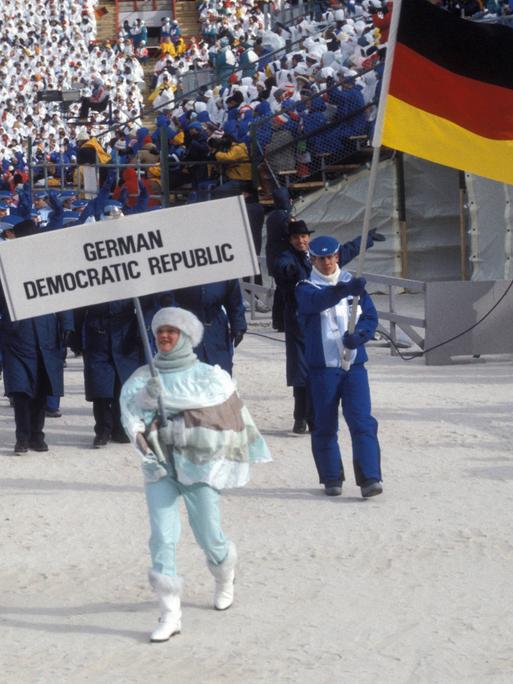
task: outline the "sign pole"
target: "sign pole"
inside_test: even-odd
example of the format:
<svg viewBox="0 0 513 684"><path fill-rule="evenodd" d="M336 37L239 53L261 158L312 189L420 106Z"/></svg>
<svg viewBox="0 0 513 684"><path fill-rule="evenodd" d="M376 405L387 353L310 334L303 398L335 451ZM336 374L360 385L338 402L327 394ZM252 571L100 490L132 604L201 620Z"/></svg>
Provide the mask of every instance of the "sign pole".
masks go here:
<svg viewBox="0 0 513 684"><path fill-rule="evenodd" d="M146 360L150 369L151 377L158 377L158 373L155 366L152 352L149 341L142 309L139 298L135 297L133 301L135 307L139 330L144 349ZM167 424L167 418L165 412L162 394L160 394L158 398L158 404L160 416L160 421L161 427L165 427Z"/></svg>

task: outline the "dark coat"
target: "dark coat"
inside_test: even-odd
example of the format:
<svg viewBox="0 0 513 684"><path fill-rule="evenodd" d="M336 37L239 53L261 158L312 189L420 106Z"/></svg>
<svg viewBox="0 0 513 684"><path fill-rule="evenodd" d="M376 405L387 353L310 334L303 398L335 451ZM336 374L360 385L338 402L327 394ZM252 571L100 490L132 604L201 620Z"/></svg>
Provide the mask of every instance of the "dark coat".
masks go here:
<svg viewBox="0 0 513 684"><path fill-rule="evenodd" d="M300 252L289 246L280 256L276 263L275 270L276 281L283 294L284 302L284 322L286 349L286 371L287 385L295 387L305 386L308 372L304 354L304 339L298 320L296 309L295 288L298 282L309 278L312 267L307 252Z"/></svg>
<svg viewBox="0 0 513 684"><path fill-rule="evenodd" d="M16 392L24 393L33 398L37 395L40 384L48 382L48 395L63 396L63 347L62 343L64 332L73 330L73 317L70 311L57 314L47 314L19 321L11 322L2 292L1 294L0 311L0 347L3 359L3 366L5 394L9 396Z"/></svg>
<svg viewBox="0 0 513 684"><path fill-rule="evenodd" d="M193 312L204 325L204 336L202 341L195 351L200 361L213 365L217 364L231 374L232 370L233 352L232 338L241 333L245 333L247 329L240 286L237 280L224 281L175 290L174 295L176 305Z"/></svg>
<svg viewBox="0 0 513 684"><path fill-rule="evenodd" d="M290 220L291 205L288 190L283 187L273 191L274 208L268 215L266 223L267 240L266 245L266 260L268 273L274 277L275 263L283 251L287 249L288 245L288 224Z"/></svg>
<svg viewBox="0 0 513 684"><path fill-rule="evenodd" d="M286 369L287 385L295 387L305 386L308 372L305 356L305 349L304 336L298 319L296 298L295 291L297 283L310 277L312 267L307 253L299 252L291 246L282 252L275 265L275 275L277 286L282 293L284 302L284 324L286 347ZM344 243L339 249L339 262L342 267L354 258L359 252L361 236L352 241ZM368 246L373 246L372 237L369 237Z"/></svg>
<svg viewBox="0 0 513 684"><path fill-rule="evenodd" d="M101 398L115 398L115 383L122 385L135 370L145 362L143 346L139 331L134 305L131 299L99 304L80 310L77 314L77 329L80 324L81 349L83 348L85 392L87 402ZM140 298L147 328L157 307L152 297Z"/></svg>

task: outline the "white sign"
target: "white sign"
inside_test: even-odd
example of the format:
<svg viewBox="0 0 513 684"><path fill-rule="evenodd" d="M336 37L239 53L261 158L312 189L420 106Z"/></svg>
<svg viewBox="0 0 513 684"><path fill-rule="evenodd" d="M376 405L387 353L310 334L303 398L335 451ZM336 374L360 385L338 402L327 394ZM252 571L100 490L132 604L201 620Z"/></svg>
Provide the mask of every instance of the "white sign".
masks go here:
<svg viewBox="0 0 513 684"><path fill-rule="evenodd" d="M61 229L23 238L5 241L0 247L0 276L12 321L114 300L135 297L200 284L259 274L259 268L244 202L241 196L217 200L123 217L119 219Z"/></svg>

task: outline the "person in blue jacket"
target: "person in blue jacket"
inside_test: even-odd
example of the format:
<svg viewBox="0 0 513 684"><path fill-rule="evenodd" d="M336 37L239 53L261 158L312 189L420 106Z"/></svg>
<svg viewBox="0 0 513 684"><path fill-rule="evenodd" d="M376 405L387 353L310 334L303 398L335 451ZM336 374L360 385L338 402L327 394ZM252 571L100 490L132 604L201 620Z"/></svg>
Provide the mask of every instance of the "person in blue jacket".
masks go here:
<svg viewBox="0 0 513 684"><path fill-rule="evenodd" d="M173 291L175 305L191 312L200 320L204 327L204 335L200 343L194 350L200 361L213 365L217 364L230 374L232 373L234 348L240 344L247 329L241 290L238 279L218 282L184 288Z"/></svg>
<svg viewBox="0 0 513 684"><path fill-rule="evenodd" d="M294 405L294 423L292 431L297 434L304 434L308 427L312 427L313 419L308 389L308 369L305 357L305 343L302 329L298 320L295 290L297 282L310 278L312 266L309 254L310 234L316 231L309 230L305 222L301 220L290 220L288 224L288 246L274 262L273 270L278 290L282 293L284 308L283 314L286 348L286 369L287 385L293 387ZM345 265L358 254L362 237L358 237L339 246L339 265ZM381 241L385 238L373 229L368 233L367 248L372 247L375 240Z"/></svg>
<svg viewBox="0 0 513 684"><path fill-rule="evenodd" d="M0 346L3 362L5 394L13 400L16 443L14 449L15 454L23 454L30 450L41 452L49 451L44 432L46 400L48 395L63 396L63 348L69 335L73 329L73 317L70 311L57 314L46 314L18 321L11 321L2 288L0 286ZM33 220L27 219L3 231L3 236L7 239L18 239L37 234L40 230Z"/></svg>
<svg viewBox="0 0 513 684"><path fill-rule="evenodd" d="M341 495L344 473L338 441L338 412L340 403L351 437L355 478L364 498L381 494L383 490L381 483L380 449L377 434L378 423L371 413L370 390L365 363L368 359L364 344L374 337L378 322L377 313L371 298L365 291L365 279L352 277L339 267L339 243L334 237L320 236L310 242L310 253L313 265L310 279L299 282L296 288L297 305L305 340L305 355L309 373L308 379L313 409L314 423L311 440L313 454L320 481L327 496ZM354 297L359 297L357 324L353 333L348 332L351 307L355 305ZM346 371L343 366L344 349L350 366Z"/></svg>

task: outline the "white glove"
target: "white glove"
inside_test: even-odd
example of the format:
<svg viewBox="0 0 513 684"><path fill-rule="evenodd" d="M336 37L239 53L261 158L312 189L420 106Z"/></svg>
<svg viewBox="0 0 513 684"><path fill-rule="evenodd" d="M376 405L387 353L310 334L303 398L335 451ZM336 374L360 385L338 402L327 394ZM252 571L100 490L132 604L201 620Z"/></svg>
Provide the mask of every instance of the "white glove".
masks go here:
<svg viewBox="0 0 513 684"><path fill-rule="evenodd" d="M142 456L142 466L145 482L150 483L157 482L168 474L166 469L159 461L153 452L150 451Z"/></svg>
<svg viewBox="0 0 513 684"><path fill-rule="evenodd" d="M159 377L150 377L146 384L145 388L147 393L151 398L156 399L162 394L162 386Z"/></svg>

